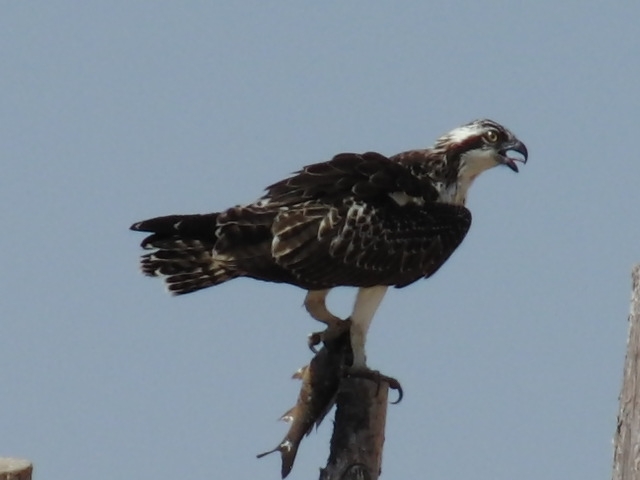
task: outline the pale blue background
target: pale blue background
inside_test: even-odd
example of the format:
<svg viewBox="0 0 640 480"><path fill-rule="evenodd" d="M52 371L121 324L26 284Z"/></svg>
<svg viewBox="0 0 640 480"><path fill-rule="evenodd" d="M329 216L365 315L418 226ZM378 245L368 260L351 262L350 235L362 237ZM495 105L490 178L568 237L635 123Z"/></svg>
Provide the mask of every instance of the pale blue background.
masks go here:
<svg viewBox="0 0 640 480"><path fill-rule="evenodd" d="M166 296L160 282L141 277L137 268L140 236L126 230L132 222L160 214L214 211L257 198L264 187L308 163L324 160L339 152L375 150L385 154L428 146L444 131L478 117L490 117L513 129L529 147L530 161L517 176L504 167L487 173L475 184L468 201L475 221L462 247L435 278L388 294L373 324L369 341L369 364L401 379L407 399L389 409L382 478L459 479L600 479L609 477L626 339L631 266L640 260L639 158L640 3L578 0L525 2L417 1L398 2L30 1L0 1L0 218L2 222L0 283L0 454L29 457L41 480L135 478L280 478L277 455L256 461L255 454L277 445L287 428L275 419L295 402L298 386L289 375L310 358L304 336L318 327L302 310L302 290L241 279L182 299ZM330 421L303 443L291 479L315 478L328 453ZM353 292L345 289L330 300L342 316L350 309Z"/></svg>

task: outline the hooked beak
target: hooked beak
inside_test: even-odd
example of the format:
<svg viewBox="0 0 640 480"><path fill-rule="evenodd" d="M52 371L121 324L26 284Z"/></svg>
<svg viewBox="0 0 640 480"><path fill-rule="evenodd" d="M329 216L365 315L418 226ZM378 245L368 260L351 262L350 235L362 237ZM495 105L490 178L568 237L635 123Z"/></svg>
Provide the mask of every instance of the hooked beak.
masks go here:
<svg viewBox="0 0 640 480"><path fill-rule="evenodd" d="M525 144L520 141L516 139L512 142L504 146L499 152L502 158L502 162L512 170L515 172L518 172L518 168L516 162L526 163L528 158L528 152ZM508 156L508 152L515 152L519 153L522 157L512 157Z"/></svg>

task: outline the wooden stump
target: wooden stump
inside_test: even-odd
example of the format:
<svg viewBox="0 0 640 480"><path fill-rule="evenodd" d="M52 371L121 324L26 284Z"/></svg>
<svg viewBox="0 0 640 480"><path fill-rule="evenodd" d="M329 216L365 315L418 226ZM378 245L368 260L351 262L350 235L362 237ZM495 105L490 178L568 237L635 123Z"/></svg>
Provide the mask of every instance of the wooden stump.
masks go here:
<svg viewBox="0 0 640 480"><path fill-rule="evenodd" d="M32 465L29 461L21 459L0 457L0 480L31 480L32 476Z"/></svg>
<svg viewBox="0 0 640 480"><path fill-rule="evenodd" d="M386 418L389 384L385 381L376 382L366 378L345 378L341 383L336 402L335 424L331 441L330 454L326 468L321 470L320 480L376 480L380 475Z"/></svg>
<svg viewBox="0 0 640 480"><path fill-rule="evenodd" d="M631 310L629 318L629 331L627 349L625 361L623 383L620 398L620 408L616 433L614 439L614 465L612 479L617 480L640 480L640 397L639 393L640 383L640 265L636 265L632 272L632 287Z"/></svg>

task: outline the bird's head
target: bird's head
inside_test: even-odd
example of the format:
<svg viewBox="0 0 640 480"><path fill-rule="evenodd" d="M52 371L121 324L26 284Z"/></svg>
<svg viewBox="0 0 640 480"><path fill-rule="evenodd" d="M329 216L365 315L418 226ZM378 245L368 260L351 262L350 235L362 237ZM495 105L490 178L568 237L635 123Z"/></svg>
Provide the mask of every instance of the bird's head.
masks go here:
<svg viewBox="0 0 640 480"><path fill-rule="evenodd" d="M515 172L519 172L516 162L526 163L528 155L527 147L516 136L503 126L493 121L486 119L480 119L459 127L440 137L434 146L434 150L444 154L449 160L458 159L460 173L472 179L485 170L498 165L505 165ZM519 156L512 156L512 152L517 152Z"/></svg>

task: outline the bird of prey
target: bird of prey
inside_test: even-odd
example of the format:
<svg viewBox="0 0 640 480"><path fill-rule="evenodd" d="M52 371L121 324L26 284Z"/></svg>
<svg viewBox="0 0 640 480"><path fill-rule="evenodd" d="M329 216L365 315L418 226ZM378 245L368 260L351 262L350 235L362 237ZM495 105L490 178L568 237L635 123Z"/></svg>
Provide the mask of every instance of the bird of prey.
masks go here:
<svg viewBox="0 0 640 480"><path fill-rule="evenodd" d="M342 320L327 310L325 300L330 289L339 286L358 287L354 307L350 317L354 370L366 370L365 342L370 323L388 287L400 288L432 275L441 267L463 240L471 224L471 213L465 206L468 189L479 174L493 166L504 165L517 172L517 161L525 163L528 156L526 146L510 131L494 121L482 119L461 126L440 137L431 148L406 151L389 157L374 152L338 154L329 161L309 165L291 176L268 187L264 195L252 203L236 206L217 213L161 216L135 223L130 229L150 233L142 242L142 247L151 251L141 258L141 269L145 275L163 277L170 292L179 295L210 287L240 277L291 284L307 290L304 306L313 318L327 324L327 332L340 328Z"/></svg>

